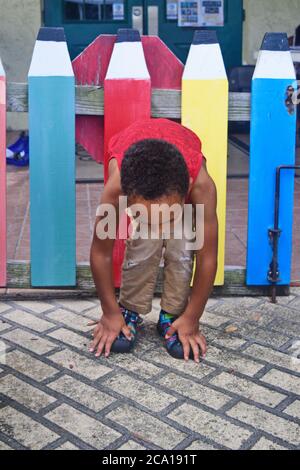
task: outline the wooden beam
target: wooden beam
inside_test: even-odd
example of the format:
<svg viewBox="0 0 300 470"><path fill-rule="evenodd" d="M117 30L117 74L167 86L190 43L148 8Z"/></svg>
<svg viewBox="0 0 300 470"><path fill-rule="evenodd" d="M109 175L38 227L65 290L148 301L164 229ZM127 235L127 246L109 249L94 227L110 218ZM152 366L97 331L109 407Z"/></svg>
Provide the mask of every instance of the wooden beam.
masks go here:
<svg viewBox="0 0 300 470"><path fill-rule="evenodd" d="M32 288L30 284L30 262L9 261L7 265L8 282L6 292L0 295L0 300L4 300L21 298L36 299L44 299L68 297L70 298L97 297L97 295L90 269L89 263L81 263L77 264L77 281L76 288L44 289L36 288ZM269 288L263 287L246 287L245 280L246 273L244 268L231 268L225 267L225 284L221 287L215 287L212 296L222 297L229 296L234 296L238 297L247 296L253 297L269 295ZM163 269L161 267L156 284L155 294L159 296L162 292ZM279 286L278 291L278 296L286 296L290 294L289 286Z"/></svg>
<svg viewBox="0 0 300 470"><path fill-rule="evenodd" d="M89 115L104 116L104 94L103 87L99 86L81 85L75 86L76 98L76 115ZM151 101L152 109L151 113L153 117L161 117L179 119L181 118L181 90L156 89L152 89L152 96ZM7 84L7 112L28 112L28 87L26 83L17 83L11 82ZM229 121L250 121L250 113L251 93L229 93Z"/></svg>

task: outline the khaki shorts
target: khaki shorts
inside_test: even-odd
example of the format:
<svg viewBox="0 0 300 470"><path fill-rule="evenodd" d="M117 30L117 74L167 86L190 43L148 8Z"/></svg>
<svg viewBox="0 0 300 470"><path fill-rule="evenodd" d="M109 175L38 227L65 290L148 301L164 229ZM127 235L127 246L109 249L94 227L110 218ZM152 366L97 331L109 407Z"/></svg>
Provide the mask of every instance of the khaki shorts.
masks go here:
<svg viewBox="0 0 300 470"><path fill-rule="evenodd" d="M186 240L169 239L167 240L161 239L157 240L129 239L125 241L126 247L124 260L122 268L122 278L119 301L124 307L137 313L143 315L150 313L152 309L152 301L159 269L162 259L164 264L163 271L163 290L161 300L161 308L168 313L177 316L181 315L185 310L189 299L191 288L190 286L192 277L194 252L186 250Z"/></svg>

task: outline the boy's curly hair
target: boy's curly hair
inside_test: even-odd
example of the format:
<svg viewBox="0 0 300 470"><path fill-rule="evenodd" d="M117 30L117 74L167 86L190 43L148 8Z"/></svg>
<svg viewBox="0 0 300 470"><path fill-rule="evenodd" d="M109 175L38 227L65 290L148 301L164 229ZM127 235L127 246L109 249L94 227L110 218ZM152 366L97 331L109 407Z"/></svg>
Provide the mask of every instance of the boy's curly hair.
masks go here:
<svg viewBox="0 0 300 470"><path fill-rule="evenodd" d="M135 143L125 152L121 167L121 184L124 195L129 196L140 196L147 200L156 200L163 196L178 193L183 199L187 195L189 187L189 172L185 161L182 155L175 145L159 139L145 139Z"/></svg>

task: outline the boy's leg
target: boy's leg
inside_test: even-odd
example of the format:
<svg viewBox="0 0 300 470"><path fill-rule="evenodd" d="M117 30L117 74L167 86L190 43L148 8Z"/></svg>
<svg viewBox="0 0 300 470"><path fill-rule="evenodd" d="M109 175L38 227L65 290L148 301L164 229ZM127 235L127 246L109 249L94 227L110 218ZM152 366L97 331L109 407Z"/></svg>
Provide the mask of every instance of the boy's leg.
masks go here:
<svg viewBox="0 0 300 470"><path fill-rule="evenodd" d="M191 290L191 283L193 268L194 252L186 249L186 240L183 236L182 240L171 239L165 241L166 247L164 257L165 262L164 271L163 294L162 292L161 306L162 310L172 315L177 316L181 315L184 311L188 303L189 297Z"/></svg>
<svg viewBox="0 0 300 470"><path fill-rule="evenodd" d="M152 311L152 301L158 273L159 266L161 258L163 245L163 240L147 240L139 239L135 240L130 239L126 240L126 247L124 260L122 268L122 277L119 300L121 305L130 310L143 315Z"/></svg>

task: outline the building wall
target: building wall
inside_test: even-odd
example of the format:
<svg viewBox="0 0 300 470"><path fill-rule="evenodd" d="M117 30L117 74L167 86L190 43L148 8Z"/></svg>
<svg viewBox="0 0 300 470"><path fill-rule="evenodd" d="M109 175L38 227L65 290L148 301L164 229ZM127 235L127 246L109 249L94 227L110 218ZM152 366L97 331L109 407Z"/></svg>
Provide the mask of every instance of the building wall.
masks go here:
<svg viewBox="0 0 300 470"><path fill-rule="evenodd" d="M244 49L243 54L245 63L250 64L255 64L255 52L259 50L265 33L268 32L287 32L289 36L294 35L295 29L300 23L300 0L244 0L244 7L246 11L246 20L244 24Z"/></svg>
<svg viewBox="0 0 300 470"><path fill-rule="evenodd" d="M41 0L0 0L0 55L6 72L7 80L17 82L26 82L33 49L37 33L41 25ZM27 114L23 113L8 113L8 129L27 129Z"/></svg>

